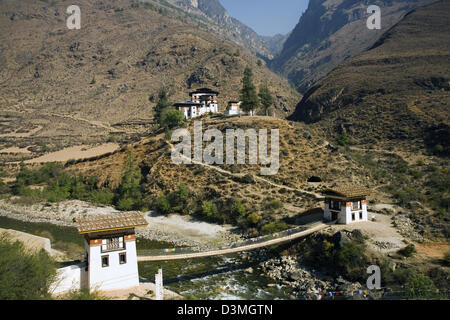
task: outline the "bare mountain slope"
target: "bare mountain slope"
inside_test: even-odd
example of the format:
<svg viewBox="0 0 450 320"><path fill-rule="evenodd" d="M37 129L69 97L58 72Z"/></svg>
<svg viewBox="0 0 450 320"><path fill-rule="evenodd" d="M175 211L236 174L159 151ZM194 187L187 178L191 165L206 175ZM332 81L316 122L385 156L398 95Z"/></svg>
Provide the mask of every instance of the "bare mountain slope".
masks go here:
<svg viewBox="0 0 450 320"><path fill-rule="evenodd" d="M450 58L450 27L449 23L450 1L446 0L416 9L382 36L371 49L335 69L307 92L297 107L292 119L316 124L324 128L331 136L344 130L356 141L363 143L388 144L394 147L403 147L410 150L423 149L424 145L432 149L439 144L440 154L449 154Z"/></svg>
<svg viewBox="0 0 450 320"><path fill-rule="evenodd" d="M81 7L82 21L81 30L69 30L66 26L66 8L73 3L69 1L54 2L31 0L18 1L6 0L0 2L0 91L2 116L7 116L1 123L0 135L19 129L27 130L34 127L44 127L35 135L48 136L81 136L81 140L111 132L125 122L130 124L151 118L151 112L156 103L157 92L163 86L170 88L171 101L185 100L192 89L209 86L220 92L220 109L224 108L227 101L238 99L244 67L253 66L256 86L266 81L276 96L276 114L284 117L299 99L299 94L292 89L286 81L263 66L258 66L256 57L244 49L200 28L191 20L179 16L161 7L145 5L133 0L113 1L97 1L81 0L76 3Z"/></svg>
<svg viewBox="0 0 450 320"><path fill-rule="evenodd" d="M358 54L370 47L381 35L397 22L408 12L416 7L431 1L427 0L389 0L369 1L347 0L310 0L308 8L301 17L299 22L284 44L282 52L272 62L272 68L284 75L298 88L300 92L304 92L315 82L324 76L334 68L349 58ZM365 24L369 16L366 11L369 5L378 5L381 9L381 30L369 30Z"/></svg>
<svg viewBox="0 0 450 320"><path fill-rule="evenodd" d="M230 16L224 7L220 3L218 0L168 0L173 3L190 12L203 14L221 27L215 31L218 32L229 40L243 46L255 54L259 55L266 58L271 59L275 53L271 48L269 44L264 37L260 36L252 29L238 20Z"/></svg>

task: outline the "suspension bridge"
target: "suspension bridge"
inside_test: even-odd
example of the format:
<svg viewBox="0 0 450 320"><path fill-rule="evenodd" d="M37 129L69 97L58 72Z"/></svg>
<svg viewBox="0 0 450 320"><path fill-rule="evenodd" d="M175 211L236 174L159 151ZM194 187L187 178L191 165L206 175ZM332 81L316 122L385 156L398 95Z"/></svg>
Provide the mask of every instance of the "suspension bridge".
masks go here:
<svg viewBox="0 0 450 320"><path fill-rule="evenodd" d="M291 241L317 232L330 225L330 223L316 222L311 224L305 225L268 235L262 236L225 246L213 248L214 247L201 247L179 248L168 249L146 250L138 250L138 262L152 262L189 259L208 257L217 256L240 252L276 245Z"/></svg>

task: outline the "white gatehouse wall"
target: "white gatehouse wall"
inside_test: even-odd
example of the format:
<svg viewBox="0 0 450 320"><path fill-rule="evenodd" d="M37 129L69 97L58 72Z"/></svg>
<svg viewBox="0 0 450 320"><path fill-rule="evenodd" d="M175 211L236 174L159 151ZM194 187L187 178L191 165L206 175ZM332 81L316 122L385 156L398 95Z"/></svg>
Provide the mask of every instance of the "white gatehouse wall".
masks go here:
<svg viewBox="0 0 450 320"><path fill-rule="evenodd" d="M63 294L73 290L77 290L87 287L87 272L85 271L86 263L80 263L61 268L57 270L56 280L52 284L49 291L56 295Z"/></svg>
<svg viewBox="0 0 450 320"><path fill-rule="evenodd" d="M138 264L137 266L136 241L126 241L125 249L116 251L106 252L101 251L102 246L100 245L95 246L91 245L86 248L89 253L88 259L89 259L88 273L90 290L111 290L129 288L139 285ZM102 264L102 256L108 256L109 264L106 268ZM126 255L126 263L120 264L119 256L124 252Z"/></svg>

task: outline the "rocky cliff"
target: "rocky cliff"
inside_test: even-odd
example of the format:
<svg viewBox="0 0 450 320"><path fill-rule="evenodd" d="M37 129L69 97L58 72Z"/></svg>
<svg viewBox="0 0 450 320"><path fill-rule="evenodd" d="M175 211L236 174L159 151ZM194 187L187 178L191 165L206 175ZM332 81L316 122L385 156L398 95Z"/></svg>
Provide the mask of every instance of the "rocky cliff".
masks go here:
<svg viewBox="0 0 450 320"><path fill-rule="evenodd" d="M271 67L286 76L301 92L305 92L312 84L324 76L339 64L369 48L379 37L397 22L408 12L418 6L431 1L425 0L387 0L369 1L347 0L311 0L306 11L301 17L299 22L284 44L283 50L272 62ZM369 5L378 5L381 9L381 30L369 30L365 24L369 16L367 9Z"/></svg>

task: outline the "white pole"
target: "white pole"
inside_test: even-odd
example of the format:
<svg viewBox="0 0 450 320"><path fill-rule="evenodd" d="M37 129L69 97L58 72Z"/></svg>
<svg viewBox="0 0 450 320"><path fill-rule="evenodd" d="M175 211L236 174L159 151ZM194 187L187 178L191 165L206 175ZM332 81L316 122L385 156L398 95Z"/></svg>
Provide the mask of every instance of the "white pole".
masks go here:
<svg viewBox="0 0 450 320"><path fill-rule="evenodd" d="M163 284L163 279L162 268L160 268L159 267L158 272L155 276L155 292L156 300L164 300L164 296L163 289L164 291Z"/></svg>

